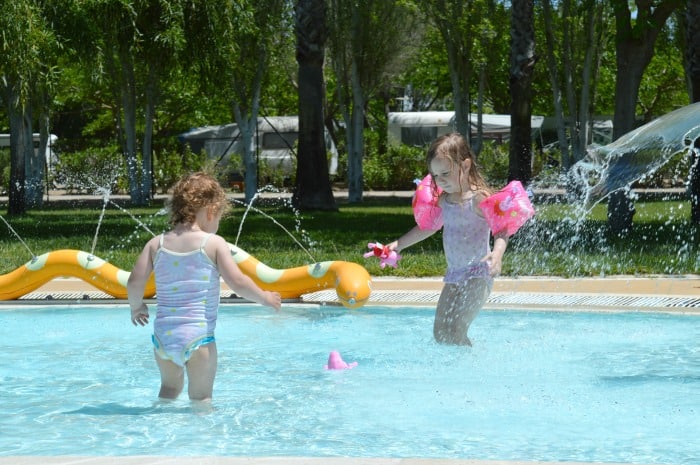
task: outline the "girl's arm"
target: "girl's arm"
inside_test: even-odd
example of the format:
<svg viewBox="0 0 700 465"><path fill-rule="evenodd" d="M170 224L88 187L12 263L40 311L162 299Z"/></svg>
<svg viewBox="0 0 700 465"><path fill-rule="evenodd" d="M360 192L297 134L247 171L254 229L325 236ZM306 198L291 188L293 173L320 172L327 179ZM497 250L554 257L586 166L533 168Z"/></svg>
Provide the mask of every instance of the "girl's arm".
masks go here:
<svg viewBox="0 0 700 465"><path fill-rule="evenodd" d="M505 233L500 233L494 236L494 240L493 248L481 261L489 261L489 274L492 276L497 276L501 273L502 265L502 258L507 247L508 237Z"/></svg>
<svg viewBox="0 0 700 465"><path fill-rule="evenodd" d="M145 326L148 322L149 318L148 309L143 300L145 287L153 269L152 261L154 244L157 244L158 238L152 238L146 245L137 259L128 279L127 284L128 299L131 310L131 320L134 325Z"/></svg>
<svg viewBox="0 0 700 465"><path fill-rule="evenodd" d="M266 291L262 289L249 277L243 273L232 258L228 243L221 236L215 235L210 238L207 244L207 249L211 245L214 249L215 261L218 270L225 283L240 296L246 299L272 308L279 312L281 306L281 298L279 293L275 292Z"/></svg>
<svg viewBox="0 0 700 465"><path fill-rule="evenodd" d="M390 250L394 250L398 252L427 238L435 234L436 230L424 230L420 229L420 227L416 225L415 227L410 230L402 236L397 240L387 245Z"/></svg>

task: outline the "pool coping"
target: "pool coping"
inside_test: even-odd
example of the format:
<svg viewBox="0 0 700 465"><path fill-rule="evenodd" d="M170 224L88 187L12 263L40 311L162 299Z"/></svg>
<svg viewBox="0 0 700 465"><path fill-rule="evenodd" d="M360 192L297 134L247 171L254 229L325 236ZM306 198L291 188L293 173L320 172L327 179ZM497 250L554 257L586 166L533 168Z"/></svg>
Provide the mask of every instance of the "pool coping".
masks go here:
<svg viewBox="0 0 700 465"><path fill-rule="evenodd" d="M218 456L182 457L160 456L101 456L97 457L87 456L12 456L8 457L0 457L0 465L361 465L522 465L526 464L551 465L591 465L585 462L554 462L461 459L401 458L337 457L294 457L286 456L264 457L226 457ZM607 463L604 465L625 465L620 463Z"/></svg>
<svg viewBox="0 0 700 465"><path fill-rule="evenodd" d="M499 277L495 279L493 291L486 304L485 309L502 310L516 309L550 311L634 311L683 313L700 315L700 275L662 275L656 276L622 276L579 278L539 277ZM440 277L418 278L372 277L372 292L368 305L389 306L436 306L443 283ZM124 304L126 300L113 298L79 278L56 278L17 300L0 301L0 307L24 305L79 304ZM305 294L297 299L287 299L284 303L293 303L327 305L339 305L335 291L331 289ZM226 285L222 284L221 298L223 303L245 303L246 301L236 296Z"/></svg>

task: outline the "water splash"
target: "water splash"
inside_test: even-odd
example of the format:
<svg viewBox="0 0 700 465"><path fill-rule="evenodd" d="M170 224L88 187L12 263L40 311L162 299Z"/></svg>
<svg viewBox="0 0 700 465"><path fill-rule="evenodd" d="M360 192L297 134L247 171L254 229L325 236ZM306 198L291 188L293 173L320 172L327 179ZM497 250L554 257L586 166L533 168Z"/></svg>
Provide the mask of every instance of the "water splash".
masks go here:
<svg viewBox="0 0 700 465"><path fill-rule="evenodd" d="M680 152L692 150L700 138L700 102L680 108L660 117L624 135L610 144L590 149L585 159L577 163L572 169L572 174L582 187L581 191L585 193L584 204L589 208L602 200L615 191L630 187L632 183L653 173L669 161L672 157Z"/></svg>
<svg viewBox="0 0 700 465"><path fill-rule="evenodd" d="M232 199L233 202L242 205L246 207L241 219L236 237L234 243L237 247L240 238L245 220L250 210L252 210L270 220L279 227L304 251L309 257L312 263L316 263L317 261L309 251L285 226L278 222L275 218L263 211L253 206L254 202L265 189L257 191L249 203L235 199ZM297 229L299 229L299 223L297 220Z"/></svg>
<svg viewBox="0 0 700 465"><path fill-rule="evenodd" d="M245 220L255 201L258 197L261 191L257 191L247 205L245 202L239 201L234 199L234 202L241 204L246 206L240 222L239 227L234 243L234 245L238 246L238 241L240 237Z"/></svg>
<svg viewBox="0 0 700 465"><path fill-rule="evenodd" d="M97 192L102 195L103 201L100 215L96 226L96 230L93 239L92 246L90 252L91 255L94 255L98 237L102 222L105 214L106 208L110 200L110 190L106 188L98 188Z"/></svg>
<svg viewBox="0 0 700 465"><path fill-rule="evenodd" d="M97 237L105 212L107 204L111 204L124 213L125 213L136 223L155 238L155 235L149 227L129 211L118 204L111 199L111 189L108 187L100 186L91 180L90 183L92 184L96 194L102 196L103 202L102 210L100 215L96 229L96 233L93 242L93 252L96 245Z"/></svg>
<svg viewBox="0 0 700 465"><path fill-rule="evenodd" d="M693 272L700 261L696 253L699 230L690 223L688 211L689 205L685 200L687 193L679 189L659 195L659 201L674 201L662 204L645 202L637 205L635 233L640 249L630 250L628 242L615 235L611 235L605 214L605 206L600 206L612 192L626 190L626 195L634 201L640 200L641 192L632 188L635 182L647 181L669 162L673 162L676 168L667 173L677 182L682 181L691 168L690 155L700 142L700 104L693 104L665 115L625 135L609 145L590 147L587 156L566 173L546 172L530 185L538 192L546 192L545 197L537 199L538 213L522 231L517 234L509 248L518 258L509 265L509 273L529 276L563 272L563 276L605 276L621 274L648 273L651 269L670 274Z"/></svg>
<svg viewBox="0 0 700 465"><path fill-rule="evenodd" d="M121 211L125 213L133 220L142 228L154 237L157 235L143 222L129 211L121 206L115 202L110 200L110 203ZM162 212L158 212L158 214Z"/></svg>
<svg viewBox="0 0 700 465"><path fill-rule="evenodd" d="M36 256L26 243L16 231L5 218L1 215L0 216L0 221L1 219L4 223L13 234L27 250L32 258L35 258Z"/></svg>

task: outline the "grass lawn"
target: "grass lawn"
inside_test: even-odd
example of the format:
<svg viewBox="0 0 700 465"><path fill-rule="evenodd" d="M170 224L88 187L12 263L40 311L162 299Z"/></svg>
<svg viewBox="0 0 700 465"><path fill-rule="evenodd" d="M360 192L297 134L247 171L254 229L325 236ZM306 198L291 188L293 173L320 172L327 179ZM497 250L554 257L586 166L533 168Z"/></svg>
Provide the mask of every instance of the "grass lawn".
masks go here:
<svg viewBox="0 0 700 465"><path fill-rule="evenodd" d="M577 215L568 204L535 205L538 214L511 239L503 264L503 276L543 275L568 277L625 274L694 274L700 272L698 227L691 224L688 201L637 202L634 229L626 238L612 237L607 230L605 205L596 206L590 213ZM264 215L251 209L241 227L244 208L236 205L232 215L222 220L219 233L234 244L241 229L237 245L271 267L286 268L324 260L346 260L363 264L372 275L413 277L442 276L445 266L440 233L404 251L399 267L380 270L377 260L363 259L368 242L391 242L414 225L410 201L405 199L367 200L361 205L340 205L340 211L295 214L289 206L280 201L257 200L255 205ZM21 217L4 217L26 246L3 223L0 227L0 274L8 273L30 260L32 256L59 249L78 249L91 252L128 272L143 245L152 235L138 224L143 224L156 234L167 228L167 216L159 212L162 207L120 209L108 204L101 221L101 205L71 207L62 203L55 203L40 210L33 210ZM283 228L287 229L297 240L292 239Z"/></svg>

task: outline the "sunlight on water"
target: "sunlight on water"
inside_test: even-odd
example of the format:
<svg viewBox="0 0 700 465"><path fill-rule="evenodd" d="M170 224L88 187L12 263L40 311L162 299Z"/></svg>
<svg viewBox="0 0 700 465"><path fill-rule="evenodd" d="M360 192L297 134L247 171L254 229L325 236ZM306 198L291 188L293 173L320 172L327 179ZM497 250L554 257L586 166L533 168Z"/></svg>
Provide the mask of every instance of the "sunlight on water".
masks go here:
<svg viewBox="0 0 700 465"><path fill-rule="evenodd" d="M224 305L217 328L219 363L212 412L197 410L184 397L173 403L156 403L158 376L150 345L149 329L130 326L127 308L54 307L0 312L0 338L11 341L0 369L0 455L188 455L440 457L498 460L527 460L681 464L696 463L699 456L697 408L700 403L700 317L694 316L636 313L614 314L483 312L470 331L474 349L437 345L432 338L432 311L424 308L369 308L353 311L324 307L286 306L279 315L256 306ZM325 371L329 351L338 349L346 362L359 362L352 370Z"/></svg>

